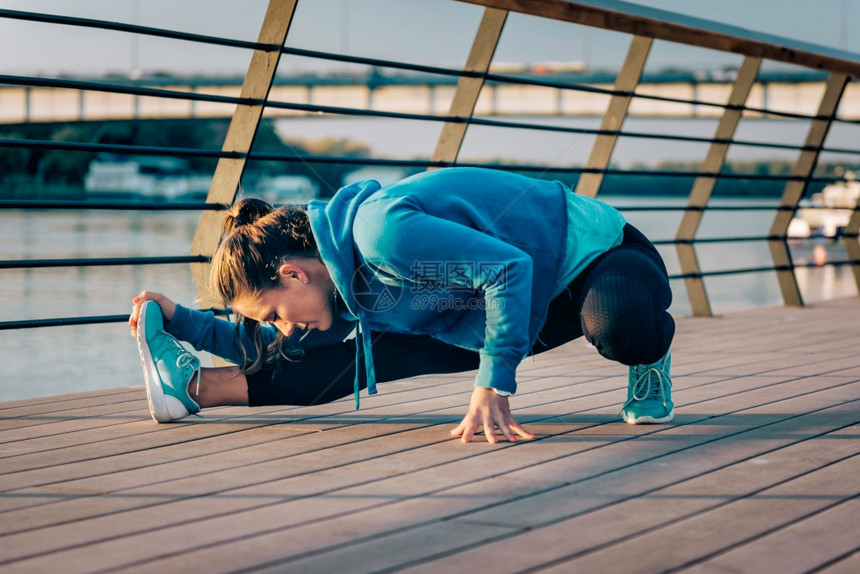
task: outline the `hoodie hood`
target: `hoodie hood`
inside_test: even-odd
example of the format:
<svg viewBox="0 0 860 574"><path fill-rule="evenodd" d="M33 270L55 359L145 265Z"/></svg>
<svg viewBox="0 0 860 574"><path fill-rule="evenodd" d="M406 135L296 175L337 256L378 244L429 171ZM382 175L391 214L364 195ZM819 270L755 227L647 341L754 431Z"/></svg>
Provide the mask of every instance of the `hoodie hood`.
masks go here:
<svg viewBox="0 0 860 574"><path fill-rule="evenodd" d="M329 272L351 315L358 320L361 307L357 303L354 296L352 282L357 266L352 230L357 211L363 201L382 187L377 181L370 180L355 183L342 188L329 201L313 200L309 202L308 210L311 227L322 259Z"/></svg>
<svg viewBox="0 0 860 574"><path fill-rule="evenodd" d="M322 259L349 313L359 324L359 332L356 336L356 351L355 408L359 409L360 355L364 352L368 394L376 394L375 373L373 363L370 334L364 312L356 300L353 289L353 278L357 268L357 263L352 230L357 211L363 201L382 187L374 179L351 184L342 188L328 201L312 200L308 206L310 224Z"/></svg>

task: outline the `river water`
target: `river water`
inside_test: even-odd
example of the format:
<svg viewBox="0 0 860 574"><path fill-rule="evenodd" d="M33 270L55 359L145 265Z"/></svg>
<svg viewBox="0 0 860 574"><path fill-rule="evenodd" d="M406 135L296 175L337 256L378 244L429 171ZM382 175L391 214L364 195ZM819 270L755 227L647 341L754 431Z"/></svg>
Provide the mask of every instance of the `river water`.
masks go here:
<svg viewBox="0 0 860 574"><path fill-rule="evenodd" d="M0 402L86 390L143 384L136 346L125 323L43 328L0 331ZM0 256L1 260L187 255L199 215L193 212L38 211L4 210L0 212ZM0 270L0 321L93 315L115 315L129 312L133 295L145 288L164 292L179 302L192 305L195 295L188 264L12 270ZM708 279L707 287L715 313L782 304L774 273L753 273ZM766 244L734 243L730 244L702 244L699 249L700 262L705 270L760 267L772 264ZM773 217L771 212L741 211L706 213L700 232L701 237L765 235ZM825 267L797 270L806 301L857 295L857 290L849 267ZM679 212L625 212L627 219L655 240L672 238L680 218ZM608 202L620 207L636 205L682 205L683 200L660 198L604 198ZM676 299L671 310L677 317L691 313L682 281L672 281ZM660 247L671 274L679 271L673 247ZM734 202L761 204L753 199ZM797 260L808 256L799 250ZM203 364L211 364L207 356Z"/></svg>

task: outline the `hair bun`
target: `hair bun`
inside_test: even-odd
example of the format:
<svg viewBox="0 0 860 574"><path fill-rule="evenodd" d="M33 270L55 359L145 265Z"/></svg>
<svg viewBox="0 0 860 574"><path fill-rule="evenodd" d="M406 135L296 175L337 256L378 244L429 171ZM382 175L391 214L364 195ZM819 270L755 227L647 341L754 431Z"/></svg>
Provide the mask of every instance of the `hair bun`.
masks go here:
<svg viewBox="0 0 860 574"><path fill-rule="evenodd" d="M260 199L252 198L243 198L237 202L225 213L223 226L225 234L230 234L236 229L245 226L252 225L259 219L271 213L274 209L272 205Z"/></svg>

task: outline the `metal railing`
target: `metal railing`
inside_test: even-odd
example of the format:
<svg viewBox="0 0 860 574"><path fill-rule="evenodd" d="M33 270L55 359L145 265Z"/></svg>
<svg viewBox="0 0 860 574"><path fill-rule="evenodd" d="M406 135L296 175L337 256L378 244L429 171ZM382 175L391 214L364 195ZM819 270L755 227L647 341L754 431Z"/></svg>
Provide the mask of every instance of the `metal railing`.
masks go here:
<svg viewBox="0 0 860 574"><path fill-rule="evenodd" d="M754 37L746 31L621 2L548 0L526 3L510 0L463 0L483 7L484 12L463 70L285 47L298 0L270 0L256 43L107 21L0 9L0 18L52 25L94 28L249 51L250 63L238 97L147 87L124 82L92 81L0 74L0 84L122 94L138 98L155 98L234 106L234 111L221 149L199 149L0 137L0 148L194 158L207 158L217 162L205 202L135 202L0 200L0 209L200 210L201 216L188 256L122 257L15 260L0 261L0 270L69 267L160 265L189 265L202 307L217 306L205 289L209 261L220 237L220 211L234 202L249 161L433 168L453 166L480 166L543 174L565 174L577 177L576 192L594 197L600 192L605 177L659 176L694 180L686 207L625 208L629 210L680 210L683 215L674 240L658 240L654 244L675 246L681 271L670 278L684 282L694 315L713 314L704 281L707 277L774 271L785 305L803 305L795 271L787 240L788 225L811 183L828 183L835 179L813 175L820 154L860 155L860 149L823 145L832 123L860 125L860 121L838 117L837 110L848 83L860 75L860 56L764 36ZM447 114L416 114L368 108L330 106L269 99L281 55L287 55L456 78L457 82ZM629 50L612 89L564 80L489 72L509 11L632 34ZM436 146L429 159L360 158L306 154L264 153L252 149L265 109L289 110L330 116L383 118L407 122L437 122L443 126ZM726 103L636 93L654 39L737 53L744 57ZM475 110L483 88L488 85L515 85L600 94L609 100L601 126L595 129L521 122L477 116ZM469 127L474 126L595 136L589 160L581 166L464 162L458 156ZM769 108L748 104L751 88L765 59L803 66L827 73L826 88L815 115ZM723 111L713 137L650 133L623 129L633 99L718 108ZM709 145L699 170L619 170L610 164L616 144L622 137ZM700 243L766 241L772 255L772 266L703 271L695 248ZM775 214L769 233L761 236L701 238L697 236L704 212L724 209L769 211ZM730 207L709 205L716 182L731 179L778 181L785 186L778 206ZM745 113L809 121L809 133L802 145L735 138L736 127ZM725 169L728 148L739 146L798 152L792 172L787 175L730 173ZM124 322L124 314L0 322L0 330L57 325ZM856 207L842 236L849 258L829 265L850 265L860 290L860 212Z"/></svg>

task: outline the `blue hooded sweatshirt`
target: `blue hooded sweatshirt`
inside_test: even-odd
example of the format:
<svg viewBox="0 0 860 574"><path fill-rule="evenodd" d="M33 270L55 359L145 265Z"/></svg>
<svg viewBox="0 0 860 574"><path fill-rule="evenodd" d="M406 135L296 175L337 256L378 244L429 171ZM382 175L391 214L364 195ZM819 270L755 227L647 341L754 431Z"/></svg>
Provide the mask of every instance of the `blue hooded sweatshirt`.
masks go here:
<svg viewBox="0 0 860 574"><path fill-rule="evenodd" d="M376 393L369 331L427 334L444 342L479 352L480 360L475 385L510 393L516 392L516 368L532 346L546 318L549 303L586 264L619 242L624 221L619 213L603 202L576 195L559 182L533 179L503 171L475 168L448 168L421 173L382 188L377 181L362 181L340 189L329 202L312 201L309 206L310 223L322 258L346 307L345 314L358 321L360 335L356 337L357 352L363 347L367 372L368 393ZM356 409L358 405L358 373L356 377Z"/></svg>

